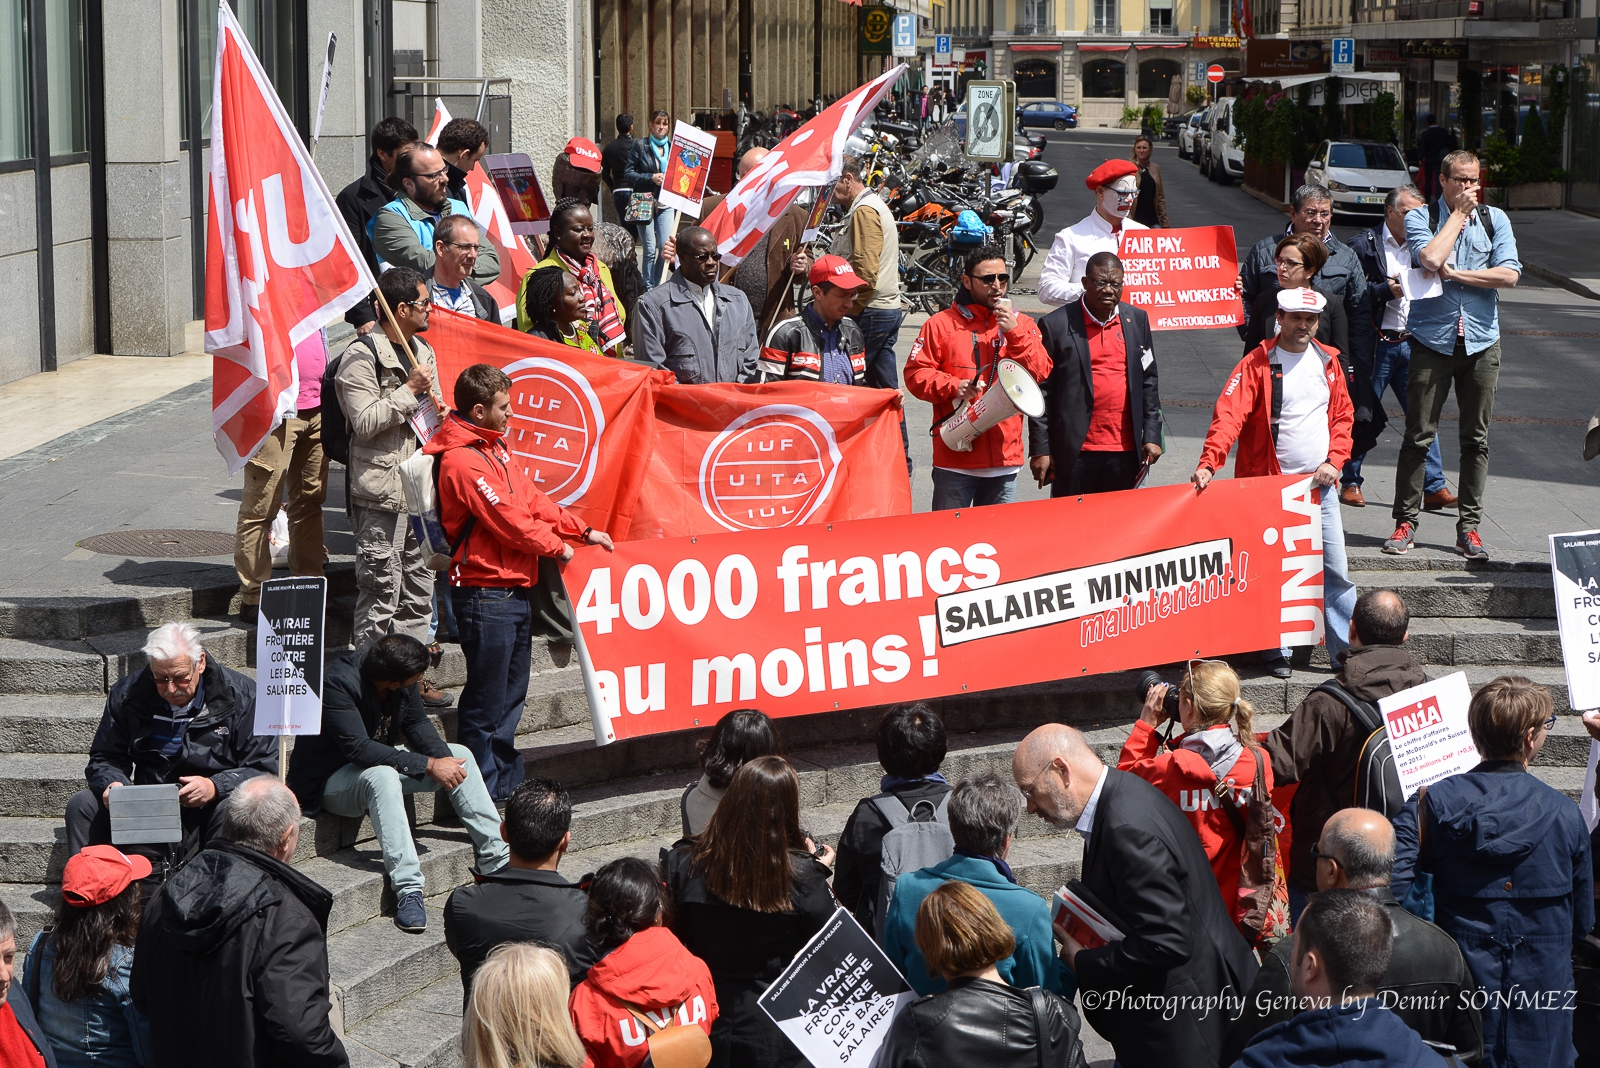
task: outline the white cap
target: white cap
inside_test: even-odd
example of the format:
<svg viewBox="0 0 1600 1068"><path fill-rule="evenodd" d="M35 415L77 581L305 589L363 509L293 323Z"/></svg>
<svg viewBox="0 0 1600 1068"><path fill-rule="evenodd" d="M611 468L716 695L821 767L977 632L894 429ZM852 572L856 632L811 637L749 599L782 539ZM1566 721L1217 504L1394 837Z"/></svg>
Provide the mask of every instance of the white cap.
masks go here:
<svg viewBox="0 0 1600 1068"><path fill-rule="evenodd" d="M1314 289L1303 287L1279 291L1277 295L1277 303L1280 311L1291 312L1313 312L1320 313L1326 306L1326 298Z"/></svg>

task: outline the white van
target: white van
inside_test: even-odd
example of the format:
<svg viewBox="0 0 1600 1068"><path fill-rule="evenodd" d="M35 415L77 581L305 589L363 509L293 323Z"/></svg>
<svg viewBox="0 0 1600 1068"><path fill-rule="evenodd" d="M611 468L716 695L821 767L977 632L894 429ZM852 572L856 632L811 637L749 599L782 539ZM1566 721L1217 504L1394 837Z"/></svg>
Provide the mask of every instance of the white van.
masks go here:
<svg viewBox="0 0 1600 1068"><path fill-rule="evenodd" d="M1225 185L1244 175L1244 153L1236 144L1233 113L1236 97L1222 97L1212 105L1206 120L1208 149L1200 162L1201 171L1213 181Z"/></svg>

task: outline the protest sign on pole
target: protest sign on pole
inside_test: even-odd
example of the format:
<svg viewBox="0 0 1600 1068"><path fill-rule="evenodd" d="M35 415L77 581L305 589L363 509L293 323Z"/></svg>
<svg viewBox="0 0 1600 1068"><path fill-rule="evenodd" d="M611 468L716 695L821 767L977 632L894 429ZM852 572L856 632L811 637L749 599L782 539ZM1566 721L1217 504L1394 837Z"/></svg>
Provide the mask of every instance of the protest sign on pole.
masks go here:
<svg viewBox="0 0 1600 1068"><path fill-rule="evenodd" d="M444 126L451 121L452 117L441 98L436 97L436 110L430 127L424 138L425 142L431 146L437 146L438 138Z"/></svg>
<svg viewBox="0 0 1600 1068"><path fill-rule="evenodd" d="M716 147L715 134L680 121L676 122L672 136L667 164L659 194L659 202L664 207L675 210L692 218L698 218Z"/></svg>
<svg viewBox="0 0 1600 1068"><path fill-rule="evenodd" d="M1550 535L1552 579L1570 708L1582 711L1600 708L1600 529ZM1600 808L1595 795L1597 766L1600 762L1600 742L1591 739L1580 808L1591 831L1600 823Z"/></svg>
<svg viewBox="0 0 1600 1068"><path fill-rule="evenodd" d="M325 623L328 580L320 575L267 580L261 587L256 644L256 703L253 734L279 737L280 778L287 772L287 738L293 735L320 735L325 653Z"/></svg>
<svg viewBox="0 0 1600 1068"><path fill-rule="evenodd" d="M581 546L563 570L598 743L708 725L729 710L754 704L775 718L988 690L1265 648L1316 644L1323 638L1322 553L1313 540L1320 514L1308 475L1216 480L1200 495L1187 485L869 519L800 525L828 471L829 454L816 452L820 427L809 419L791 415L742 438L732 425L724 443L703 453L700 490L715 501L747 492L782 492L796 511L791 524L682 538L618 542L614 554Z"/></svg>
<svg viewBox="0 0 1600 1068"><path fill-rule="evenodd" d="M1236 243L1231 225L1153 230L1124 230L1118 247L1124 273L1123 300L1147 312L1152 331L1236 326L1243 322L1241 299L1235 284L1239 275Z"/></svg>
<svg viewBox="0 0 1600 1068"><path fill-rule="evenodd" d="M918 997L889 959L845 907L840 907L758 1000L759 1006L815 1068L869 1068L874 1062L892 1022L904 1006Z"/></svg>
<svg viewBox="0 0 1600 1068"><path fill-rule="evenodd" d="M1410 800L1419 788L1476 766L1480 761L1466 721L1472 694L1464 672L1456 673L1383 697L1378 703L1385 725L1403 797Z"/></svg>
<svg viewBox="0 0 1600 1068"><path fill-rule="evenodd" d="M324 69L320 86L317 110L312 132L310 148L311 154L314 159L324 115L326 103L332 76L333 64L337 41L336 33L330 32L327 46Z"/></svg>
<svg viewBox="0 0 1600 1068"><path fill-rule="evenodd" d="M832 199L833 189L833 183L820 187L817 191L802 234L802 243L809 244L816 240L824 217Z"/></svg>
<svg viewBox="0 0 1600 1068"><path fill-rule="evenodd" d="M522 153L486 155L481 162L498 192L500 201L509 218L511 231L518 235L544 234L549 230L550 210L530 158Z"/></svg>

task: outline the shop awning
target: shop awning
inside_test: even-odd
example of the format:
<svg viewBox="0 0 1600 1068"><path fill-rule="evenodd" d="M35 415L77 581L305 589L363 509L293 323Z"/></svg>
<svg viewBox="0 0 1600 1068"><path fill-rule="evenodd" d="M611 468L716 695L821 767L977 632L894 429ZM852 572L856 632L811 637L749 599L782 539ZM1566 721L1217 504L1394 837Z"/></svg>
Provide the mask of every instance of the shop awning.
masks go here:
<svg viewBox="0 0 1600 1068"><path fill-rule="evenodd" d="M1190 46L1186 43L1175 43L1171 44L1140 44L1135 46L1138 50L1161 49L1182 49Z"/></svg>
<svg viewBox="0 0 1600 1068"><path fill-rule="evenodd" d="M1126 52L1129 46L1125 44L1089 45L1080 44L1078 47L1078 52Z"/></svg>

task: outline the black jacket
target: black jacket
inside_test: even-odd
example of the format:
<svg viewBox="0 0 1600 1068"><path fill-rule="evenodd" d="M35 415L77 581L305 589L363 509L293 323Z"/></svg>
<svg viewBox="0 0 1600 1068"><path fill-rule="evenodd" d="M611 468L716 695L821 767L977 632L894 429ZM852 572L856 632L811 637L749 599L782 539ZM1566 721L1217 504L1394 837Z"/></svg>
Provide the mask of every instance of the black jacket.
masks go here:
<svg viewBox="0 0 1600 1068"><path fill-rule="evenodd" d="M14 978L7 995L6 1001L11 1007L19 1026L41 1056L47 1068L58 1068L53 1049L38 1023L30 1002L22 988L22 966L19 959Z"/></svg>
<svg viewBox="0 0 1600 1068"><path fill-rule="evenodd" d="M1372 331L1365 278L1361 266L1349 248L1330 232L1324 243L1328 254L1328 261L1312 280L1315 288L1338 299L1345 311L1348 324L1350 349L1355 353L1371 353L1373 345L1369 336ZM1276 287L1275 258L1277 243L1287 232L1283 232L1260 239L1241 264L1240 276L1243 283L1243 310L1247 321L1238 328L1241 338L1248 335L1257 300L1263 291ZM1364 377L1370 378L1370 367Z"/></svg>
<svg viewBox="0 0 1600 1068"><path fill-rule="evenodd" d="M878 807L868 798L858 802L838 840L833 887L838 903L849 909L868 932L873 931L881 878L882 841L890 828ZM937 805L952 789L948 784L937 780L919 779L896 785L889 790L909 809L919 801L926 799Z"/></svg>
<svg viewBox="0 0 1600 1068"><path fill-rule="evenodd" d="M398 194L387 185L387 174L375 153L369 160L366 174L345 187L336 197L336 203L369 267L375 276L379 273L377 258L368 230L368 225L377 212ZM370 296L346 312L345 320L355 327L376 321L375 305Z"/></svg>
<svg viewBox="0 0 1600 1068"><path fill-rule="evenodd" d="M607 143L601 150L602 164L600 174L607 187L613 194L631 192L632 188L625 183L623 177L633 146L633 137L628 134L621 134Z"/></svg>
<svg viewBox="0 0 1600 1068"><path fill-rule="evenodd" d="M1424 1040L1452 1045L1463 1062L1477 1064L1484 1050L1480 1014L1461 993L1474 991L1475 985L1459 946L1438 927L1402 909L1386 886L1367 890L1384 906L1395 928L1391 963L1378 989L1379 1003L1389 1008ZM1238 1020L1229 1026L1221 1064L1233 1064L1256 1033L1293 1016L1290 970L1294 939L1284 937L1266 955Z"/></svg>
<svg viewBox="0 0 1600 1068"><path fill-rule="evenodd" d="M660 187L653 181L653 175L664 173L664 169L651 148L649 136L633 138L621 174L623 184L634 191L654 193L659 193Z"/></svg>
<svg viewBox="0 0 1600 1068"><path fill-rule="evenodd" d="M1314 284L1313 289L1323 295L1327 303L1320 317L1315 339L1339 351L1346 372L1346 383L1354 402L1355 398L1353 380L1355 368L1350 348L1348 317L1337 295ZM1264 288L1256 300L1245 336L1243 355L1247 356L1268 337L1273 336L1279 286L1274 278Z"/></svg>
<svg viewBox="0 0 1600 1068"><path fill-rule="evenodd" d="M474 974L493 949L506 942L533 942L559 950L567 959L571 984L580 983L599 956L587 940L584 922L587 900L586 892L554 871L506 868L485 876L473 870L474 883L456 888L450 895L444 910L444 932L447 945L459 963L464 996L469 995Z"/></svg>
<svg viewBox="0 0 1600 1068"><path fill-rule="evenodd" d="M108 695L85 772L88 789L98 797L112 782L135 785L176 784L179 776L202 775L211 778L221 801L241 782L257 774L279 774L276 738L254 735L255 681L208 658L202 681L204 706L185 731L182 748L175 757L167 757L153 746L154 716L169 714L169 705L158 695L149 666L116 682Z"/></svg>
<svg viewBox="0 0 1600 1068"><path fill-rule="evenodd" d="M1158 1065L1162 1068L1211 1068L1219 1062L1227 1020L1214 1001L1208 1012L1200 998L1242 998L1259 968L1255 957L1232 921L1200 841L1182 811L1154 786L1131 773L1108 769L1100 794L1082 864L1084 887L1112 913L1126 937L1101 948L1081 950L1074 959L1082 997L1094 993L1097 1005L1084 1011L1088 1020L1113 1046L1123 1065Z"/></svg>
<svg viewBox="0 0 1600 1068"><path fill-rule="evenodd" d="M1046 400L1044 417L1029 420L1029 452L1031 456L1049 455L1055 459L1056 475L1051 487L1052 496L1065 496L1072 471L1087 434L1094 404L1093 375L1087 340L1087 326L1081 301L1075 301L1056 309L1038 321L1042 342L1053 363L1051 375L1039 384ZM1135 453L1148 441L1160 445L1162 432L1158 375L1147 313L1124 302L1117 307L1125 345L1130 409Z"/></svg>
<svg viewBox="0 0 1600 1068"><path fill-rule="evenodd" d="M157 1068L191 1068L196 1065L330 1067L349 1065L344 1047L331 1026L326 926L333 899L330 892L277 859L231 842L216 842L170 878L144 909L130 979L131 1000L150 1020Z"/></svg>
<svg viewBox="0 0 1600 1068"><path fill-rule="evenodd" d="M1040 1020L1028 991L984 979L957 978L949 989L908 1004L892 1024L876 1062L877 1068L1075 1068L1085 1068L1078 1015L1071 1003L1052 993L1041 992L1045 1031L1044 1049L1040 1049Z"/></svg>
<svg viewBox="0 0 1600 1068"><path fill-rule="evenodd" d="M393 692L387 699L380 697L373 685L361 676L361 664L368 650L360 649L347 653L329 664L325 673L321 733L298 738L286 780L308 816L319 810L324 784L333 773L349 763L361 768L385 765L419 780L425 773L429 757L450 757L450 750L429 721L416 686ZM395 749L395 745L408 744L409 750Z"/></svg>
<svg viewBox="0 0 1600 1068"><path fill-rule="evenodd" d="M719 1012L710 1035L715 1068L807 1068L807 1061L758 1004L759 997L833 914L837 906L827 884L828 871L805 853L791 852L794 871L792 912L770 914L734 907L715 898L692 859L693 842L679 844L666 857L666 881L675 906L671 928L687 949L706 963L714 983Z"/></svg>

